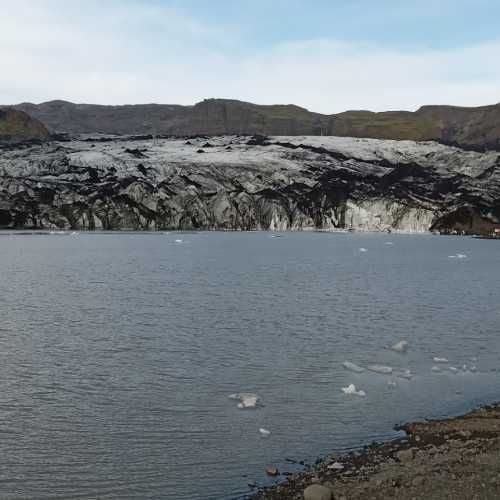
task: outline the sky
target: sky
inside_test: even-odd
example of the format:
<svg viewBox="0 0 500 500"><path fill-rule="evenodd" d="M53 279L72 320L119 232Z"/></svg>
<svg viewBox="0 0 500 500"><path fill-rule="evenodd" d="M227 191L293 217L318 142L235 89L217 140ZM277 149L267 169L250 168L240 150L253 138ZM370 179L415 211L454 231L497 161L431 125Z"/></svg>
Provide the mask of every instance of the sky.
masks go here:
<svg viewBox="0 0 500 500"><path fill-rule="evenodd" d="M158 103L191 105L206 98L229 98L265 104L296 104L316 112L335 113L350 109L389 110L414 110L424 104L483 105L500 102L500 0L131 0L0 0L0 103L41 102L56 99L103 104Z"/></svg>

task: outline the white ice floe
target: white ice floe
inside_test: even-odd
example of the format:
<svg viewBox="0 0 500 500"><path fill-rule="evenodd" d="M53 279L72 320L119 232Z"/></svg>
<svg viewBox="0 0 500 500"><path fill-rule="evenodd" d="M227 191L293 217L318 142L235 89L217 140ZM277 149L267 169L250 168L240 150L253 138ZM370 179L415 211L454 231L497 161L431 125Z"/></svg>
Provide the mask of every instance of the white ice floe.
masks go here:
<svg viewBox="0 0 500 500"><path fill-rule="evenodd" d="M360 373L364 371L364 368L356 364L349 361L344 361L342 364L343 367L351 371L355 372Z"/></svg>
<svg viewBox="0 0 500 500"><path fill-rule="evenodd" d="M469 369L468 368L466 364L463 364L461 369L463 369L461 370L465 372Z"/></svg>
<svg viewBox="0 0 500 500"><path fill-rule="evenodd" d="M360 250L358 251L363 252L367 252L367 249L362 247L358 249Z"/></svg>
<svg viewBox="0 0 500 500"><path fill-rule="evenodd" d="M463 259L467 258L467 256L466 254L458 253L454 255L449 255L448 257L450 258Z"/></svg>
<svg viewBox="0 0 500 500"><path fill-rule="evenodd" d="M459 371L458 368L454 367L455 366L451 366L448 368L451 372L456 373Z"/></svg>
<svg viewBox="0 0 500 500"><path fill-rule="evenodd" d="M184 243L184 240L180 239L176 239L175 242L175 243L179 244Z"/></svg>
<svg viewBox="0 0 500 500"><path fill-rule="evenodd" d="M367 369L373 372L380 374L391 374L393 371L392 367L381 365L371 365L367 367Z"/></svg>
<svg viewBox="0 0 500 500"><path fill-rule="evenodd" d="M384 244L388 245L393 245L393 242L389 241Z"/></svg>
<svg viewBox="0 0 500 500"><path fill-rule="evenodd" d="M342 392L347 395L354 395L363 397L367 395L366 394L365 391L361 390L357 390L355 385L354 384L350 384L346 387L341 388Z"/></svg>
<svg viewBox="0 0 500 500"><path fill-rule="evenodd" d="M448 359L443 357L433 357L433 361L436 363L448 363Z"/></svg>
<svg viewBox="0 0 500 500"><path fill-rule="evenodd" d="M413 376L413 375L410 369L407 369L400 373L396 375L400 378L403 378L408 380L412 378Z"/></svg>
<svg viewBox="0 0 500 500"><path fill-rule="evenodd" d="M437 366L433 366L431 369L432 372L437 372L435 373L441 372L441 368Z"/></svg>
<svg viewBox="0 0 500 500"><path fill-rule="evenodd" d="M233 399L241 401L237 405L238 408L243 409L250 408L254 408L257 406L260 399L259 396L253 393L235 393L237 394L232 394L228 396L229 399Z"/></svg>
<svg viewBox="0 0 500 500"><path fill-rule="evenodd" d="M259 428L259 432L262 436L267 437L271 434L271 431L268 430L264 428Z"/></svg>
<svg viewBox="0 0 500 500"><path fill-rule="evenodd" d="M476 366L474 365L472 365L469 369L470 372L476 372L477 370Z"/></svg>
<svg viewBox="0 0 500 500"><path fill-rule="evenodd" d="M400 340L387 348L395 352L402 353L406 352L408 349L409 344L408 341L404 340Z"/></svg>
<svg viewBox="0 0 500 500"><path fill-rule="evenodd" d="M79 233L74 231L73 232L72 231L70 235L72 236L76 236L80 234Z"/></svg>
<svg viewBox="0 0 500 500"><path fill-rule="evenodd" d="M397 387L397 383L394 381L388 381L387 384L387 386L392 388Z"/></svg>
<svg viewBox="0 0 500 500"><path fill-rule="evenodd" d="M333 462L327 466L327 469L334 470L342 470L344 469L344 465L338 462Z"/></svg>

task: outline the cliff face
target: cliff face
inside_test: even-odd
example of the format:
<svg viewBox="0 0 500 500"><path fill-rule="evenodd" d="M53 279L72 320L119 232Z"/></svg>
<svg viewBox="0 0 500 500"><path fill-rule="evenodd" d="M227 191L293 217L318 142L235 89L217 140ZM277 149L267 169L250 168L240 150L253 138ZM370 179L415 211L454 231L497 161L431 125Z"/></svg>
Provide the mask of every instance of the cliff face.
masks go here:
<svg viewBox="0 0 500 500"><path fill-rule="evenodd" d="M32 118L24 112L11 109L4 109L0 108L0 143L6 143L10 144L34 140L42 140L47 139L49 135L47 129L37 120Z"/></svg>
<svg viewBox="0 0 500 500"><path fill-rule="evenodd" d="M211 138L142 140L116 139L93 141L54 142L16 149L10 148L0 151L0 223L1 227L96 229L339 229L425 231L433 229L445 232L488 233L500 225L500 154L471 152L430 142L424 143L331 137L256 137L220 136Z"/></svg>
<svg viewBox="0 0 500 500"><path fill-rule="evenodd" d="M448 106L425 106L414 112L399 111L376 113L365 111L349 111L334 115L321 115L293 105L262 106L234 100L210 99L192 106L163 105L151 104L147 105L103 106L71 103L63 101L53 101L37 105L26 103L14 106L43 122L51 131L74 133L195 135L200 134L214 135L231 134L307 135L332 135L346 137L357 137L404 140L433 140L479 150L493 149L500 150L500 104L475 108L463 108Z"/></svg>

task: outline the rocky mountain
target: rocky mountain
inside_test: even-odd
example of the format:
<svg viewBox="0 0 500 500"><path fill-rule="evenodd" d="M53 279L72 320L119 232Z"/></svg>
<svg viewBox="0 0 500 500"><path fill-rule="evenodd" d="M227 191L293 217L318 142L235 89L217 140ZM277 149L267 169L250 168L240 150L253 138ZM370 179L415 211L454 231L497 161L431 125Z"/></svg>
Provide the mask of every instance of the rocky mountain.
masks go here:
<svg viewBox="0 0 500 500"><path fill-rule="evenodd" d="M64 101L54 101L38 104L25 103L14 106L45 124L51 131L78 134L146 134L186 136L200 134L212 135L237 134L299 135L325 135L404 140L435 140L443 143L477 150L500 149L500 104L473 108L446 106L424 106L415 112L395 111L376 113L365 111L352 111L331 115L315 113L294 105L259 105L233 100L209 99L192 106L166 105L152 104L142 105L108 106L85 104L76 104Z"/></svg>
<svg viewBox="0 0 500 500"><path fill-rule="evenodd" d="M0 226L6 228L137 229L269 229L273 230L326 229L426 231L434 230L446 233L489 233L500 226L500 154L492 151L483 153L464 150L432 142L424 142L309 136L268 137L218 136L186 139L166 138L162 139L100 138L7 147L0 151Z"/></svg>
<svg viewBox="0 0 500 500"><path fill-rule="evenodd" d="M34 140L44 140L48 138L49 134L45 126L24 112L8 108L4 109L0 108L0 143L10 143L10 144Z"/></svg>

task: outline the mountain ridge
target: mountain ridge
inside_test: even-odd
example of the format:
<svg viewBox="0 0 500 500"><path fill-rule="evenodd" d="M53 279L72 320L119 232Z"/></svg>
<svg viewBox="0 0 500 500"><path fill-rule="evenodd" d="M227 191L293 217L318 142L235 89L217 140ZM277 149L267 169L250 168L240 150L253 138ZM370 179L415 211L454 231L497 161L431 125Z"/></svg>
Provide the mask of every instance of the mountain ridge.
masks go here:
<svg viewBox="0 0 500 500"><path fill-rule="evenodd" d="M391 111L375 112L364 110L350 110L330 115L313 112L294 104L261 105L232 99L207 99L190 106L171 104L134 104L116 105L76 104L69 101L55 100L39 104L25 103L9 106L15 109L23 111L41 122L53 133L86 134L114 134L119 135L142 134L183 136L198 135L256 134L297 136L302 135L318 135L419 141L434 140L442 143L480 151L491 149L500 150L500 103L486 106L470 107L447 105L423 105L415 111Z"/></svg>

